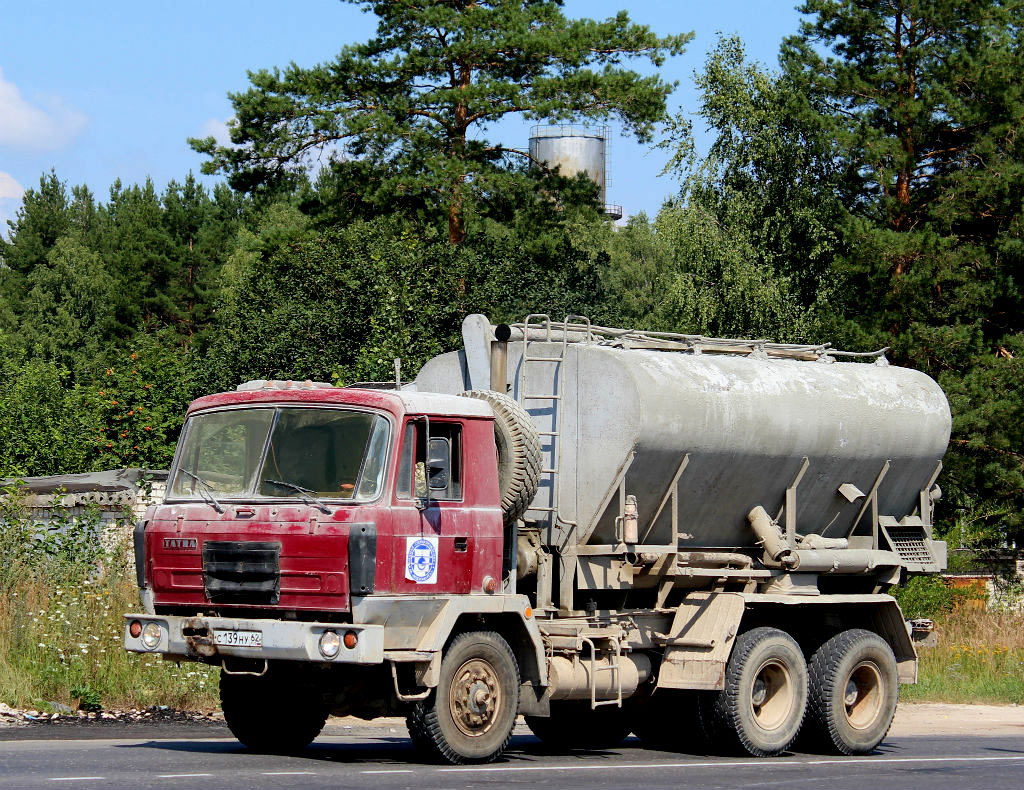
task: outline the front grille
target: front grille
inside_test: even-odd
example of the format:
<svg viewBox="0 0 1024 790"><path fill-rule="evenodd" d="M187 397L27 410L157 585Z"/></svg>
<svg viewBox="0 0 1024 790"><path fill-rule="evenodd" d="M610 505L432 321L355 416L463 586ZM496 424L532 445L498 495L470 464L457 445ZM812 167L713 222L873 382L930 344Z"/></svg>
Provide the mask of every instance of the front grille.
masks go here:
<svg viewBox="0 0 1024 790"><path fill-rule="evenodd" d="M912 526L895 525L884 527L893 549L897 553L904 564L931 564L935 562L925 542L926 537L924 528L920 526Z"/></svg>
<svg viewBox="0 0 1024 790"><path fill-rule="evenodd" d="M206 541L203 546L204 586L208 599L213 603L248 605L275 605L279 602L281 542L258 542Z"/></svg>

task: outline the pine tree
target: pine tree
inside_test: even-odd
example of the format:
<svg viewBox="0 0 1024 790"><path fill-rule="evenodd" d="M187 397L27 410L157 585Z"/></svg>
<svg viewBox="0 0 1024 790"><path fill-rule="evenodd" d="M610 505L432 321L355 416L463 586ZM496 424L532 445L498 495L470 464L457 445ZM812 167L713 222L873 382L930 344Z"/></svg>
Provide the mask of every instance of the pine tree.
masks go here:
<svg viewBox="0 0 1024 790"><path fill-rule="evenodd" d="M310 155L342 151L337 165L354 177L347 179L364 197L378 204L418 201L446 218L450 243L462 243L474 203L508 187L511 160L528 154L484 139L482 133L510 113L533 119L601 121L614 118L640 140L647 140L665 111L665 99L673 87L657 76L642 76L622 64L640 56L659 66L668 54L680 54L690 35L657 36L646 27L631 23L625 11L605 21L566 19L559 0L434 0L426 3L350 0L379 17L377 36L366 43L346 46L332 62L307 68L292 64L284 70L250 72L251 89L230 95L236 118L230 133L233 145L219 146L213 138L190 141L197 151L210 155L203 172L227 172L234 187L251 193L293 183Z"/></svg>

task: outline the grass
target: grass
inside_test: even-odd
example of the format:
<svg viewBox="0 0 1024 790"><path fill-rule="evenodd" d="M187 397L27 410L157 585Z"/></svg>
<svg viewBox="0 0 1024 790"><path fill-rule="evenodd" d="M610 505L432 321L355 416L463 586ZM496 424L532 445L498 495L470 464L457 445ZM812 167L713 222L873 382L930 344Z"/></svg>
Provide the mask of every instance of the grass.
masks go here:
<svg viewBox="0 0 1024 790"><path fill-rule="evenodd" d="M138 592L133 582L114 572L97 577L67 580L62 584L38 576L23 578L0 602L0 700L16 707L45 709L54 702L86 710L104 708L141 708L156 704L191 710L215 709L218 705L216 671L204 665L185 662L179 666L154 656L127 653L122 647L123 613L139 609Z"/></svg>
<svg viewBox="0 0 1024 790"><path fill-rule="evenodd" d="M919 676L917 685L901 687L901 699L912 702L1024 704L1024 614L1002 611L988 611L980 607L964 605L937 617L938 643L934 648L919 648Z"/></svg>
<svg viewBox="0 0 1024 790"><path fill-rule="evenodd" d="M141 608L133 570L129 568L125 528L104 528L96 512L58 518L43 528L27 519L14 492L6 490L0 498L0 702L22 708L48 710L56 703L84 710L139 708L160 705L192 710L211 710L218 706L216 670L201 664L165 662L157 656L127 653L122 646L123 614Z"/></svg>

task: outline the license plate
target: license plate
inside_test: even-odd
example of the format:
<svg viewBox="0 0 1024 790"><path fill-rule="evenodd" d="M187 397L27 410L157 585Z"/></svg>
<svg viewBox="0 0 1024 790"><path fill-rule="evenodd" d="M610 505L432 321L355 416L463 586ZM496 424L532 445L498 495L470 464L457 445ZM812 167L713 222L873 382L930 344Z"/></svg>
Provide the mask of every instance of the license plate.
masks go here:
<svg viewBox="0 0 1024 790"><path fill-rule="evenodd" d="M225 630L214 630L214 641L216 645L260 648L263 644L263 635L261 631Z"/></svg>

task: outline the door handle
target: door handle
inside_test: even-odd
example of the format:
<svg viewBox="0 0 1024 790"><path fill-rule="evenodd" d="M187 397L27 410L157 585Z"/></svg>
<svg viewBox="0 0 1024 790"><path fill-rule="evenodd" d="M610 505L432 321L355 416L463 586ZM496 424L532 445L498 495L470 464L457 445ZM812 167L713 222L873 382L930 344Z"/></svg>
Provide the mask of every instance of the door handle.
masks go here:
<svg viewBox="0 0 1024 790"><path fill-rule="evenodd" d="M464 537L456 537L454 541L454 548L455 552L466 552L468 548L468 538Z"/></svg>
<svg viewBox="0 0 1024 790"><path fill-rule="evenodd" d="M236 518L247 518L255 516L255 509L251 507L235 507L235 514Z"/></svg>

